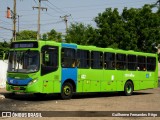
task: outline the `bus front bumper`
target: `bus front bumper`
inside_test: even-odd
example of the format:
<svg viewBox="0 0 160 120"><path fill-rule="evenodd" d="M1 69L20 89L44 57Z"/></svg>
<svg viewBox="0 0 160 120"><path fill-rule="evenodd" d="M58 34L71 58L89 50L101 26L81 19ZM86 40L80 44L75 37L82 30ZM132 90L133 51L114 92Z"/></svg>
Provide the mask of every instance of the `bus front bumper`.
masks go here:
<svg viewBox="0 0 160 120"><path fill-rule="evenodd" d="M23 86L11 85L7 83L6 84L6 90L12 92L17 92L30 93L41 93L42 91L39 86L39 85L36 84L38 83L30 84L32 85L28 84L27 86Z"/></svg>

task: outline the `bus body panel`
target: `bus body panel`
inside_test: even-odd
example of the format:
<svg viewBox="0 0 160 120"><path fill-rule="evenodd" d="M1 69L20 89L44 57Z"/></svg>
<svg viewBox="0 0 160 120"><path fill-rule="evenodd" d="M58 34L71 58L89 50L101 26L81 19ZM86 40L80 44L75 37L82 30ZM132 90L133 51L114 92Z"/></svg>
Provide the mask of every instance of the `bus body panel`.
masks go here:
<svg viewBox="0 0 160 120"><path fill-rule="evenodd" d="M77 92L100 92L101 84L101 82L103 78L103 72L100 70L95 70L87 69L89 70L83 69L78 69L78 81L77 88Z"/></svg>
<svg viewBox="0 0 160 120"><path fill-rule="evenodd" d="M103 81L101 81L101 90L102 92L111 91L116 91L117 89L117 85L116 87L118 77L115 70L104 70Z"/></svg>

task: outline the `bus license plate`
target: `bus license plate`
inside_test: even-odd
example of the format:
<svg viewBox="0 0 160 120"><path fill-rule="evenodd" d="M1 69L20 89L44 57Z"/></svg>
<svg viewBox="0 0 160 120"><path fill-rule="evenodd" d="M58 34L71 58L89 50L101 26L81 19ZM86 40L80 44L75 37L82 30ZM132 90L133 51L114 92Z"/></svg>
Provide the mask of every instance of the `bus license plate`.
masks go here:
<svg viewBox="0 0 160 120"><path fill-rule="evenodd" d="M20 90L20 87L16 87L18 86L12 88L15 90Z"/></svg>

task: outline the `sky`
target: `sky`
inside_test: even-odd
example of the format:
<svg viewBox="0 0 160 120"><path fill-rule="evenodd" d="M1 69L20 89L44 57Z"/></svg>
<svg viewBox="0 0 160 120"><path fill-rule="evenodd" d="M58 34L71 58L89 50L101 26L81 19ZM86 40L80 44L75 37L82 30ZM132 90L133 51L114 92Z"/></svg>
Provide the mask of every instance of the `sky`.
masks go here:
<svg viewBox="0 0 160 120"><path fill-rule="evenodd" d="M96 27L96 24L93 19L100 13L104 12L106 8L110 8L115 9L113 8L118 8L119 12L121 13L124 7L131 8L141 8L143 5L148 4L153 4L157 2L157 0L47 0L49 1L42 0L41 5L41 7L46 7L48 11L42 10L44 11L41 10L41 23L40 33L42 34L48 32L53 29L54 29L58 32L60 32L65 35L65 28L66 28L64 20L60 17L67 15L70 17L67 17L68 21L68 25L69 27L71 23L76 23L76 22L85 24L86 25L90 24L94 27ZM17 32L19 28L19 31L26 30L32 30L37 31L38 10L36 9L33 10L33 7L37 7L38 5L38 1L40 0L16 0L17 2L17 8L16 6L17 11L17 15L19 15L19 27L18 26L18 18L17 21ZM10 19L6 18L6 11L8 6L12 11L13 9L13 1L15 0L0 0L0 27L3 27L9 29L13 29L13 24L12 19ZM2 28L0 28L0 42L6 41L9 42L12 36L12 31L10 30L6 30Z"/></svg>

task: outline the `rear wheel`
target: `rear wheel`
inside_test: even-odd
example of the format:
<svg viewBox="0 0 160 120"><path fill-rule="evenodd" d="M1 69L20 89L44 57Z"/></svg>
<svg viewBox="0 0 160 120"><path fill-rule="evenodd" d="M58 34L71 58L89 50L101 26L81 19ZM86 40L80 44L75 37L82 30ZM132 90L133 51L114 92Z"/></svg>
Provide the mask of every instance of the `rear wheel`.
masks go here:
<svg viewBox="0 0 160 120"><path fill-rule="evenodd" d="M124 88L124 92L126 96L128 96L132 95L134 87L133 86L132 82L131 81L127 81L125 84Z"/></svg>
<svg viewBox="0 0 160 120"><path fill-rule="evenodd" d="M62 85L61 95L62 99L66 99L64 100L68 99L71 99L73 94L73 87L71 83L65 82L67 83L64 83L63 87Z"/></svg>

